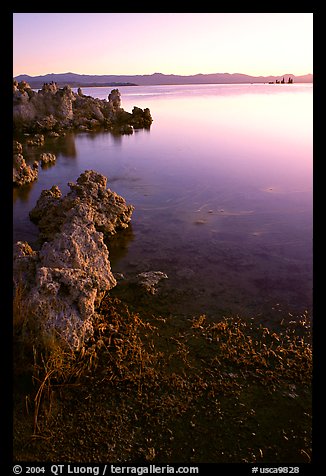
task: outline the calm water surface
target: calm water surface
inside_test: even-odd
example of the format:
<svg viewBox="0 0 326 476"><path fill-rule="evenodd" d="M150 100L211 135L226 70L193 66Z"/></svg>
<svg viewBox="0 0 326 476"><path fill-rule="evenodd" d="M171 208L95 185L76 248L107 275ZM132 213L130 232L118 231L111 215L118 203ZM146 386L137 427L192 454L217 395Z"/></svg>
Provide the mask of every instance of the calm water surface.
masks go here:
<svg viewBox="0 0 326 476"><path fill-rule="evenodd" d="M38 182L14 192L14 240L35 241L38 229L29 221L28 213L34 206L42 190L57 184L63 193L69 190L67 183L75 180L85 169L94 169L108 177L108 186L135 206L130 229L111 244L111 260L113 271L123 273L127 277L143 271L158 270L168 274L169 279L164 281L163 288L179 306L179 312L218 314L238 313L249 316L262 316L281 308L287 312L300 313L312 306L312 84L274 85L249 84L245 85L208 85L120 87L123 108L130 112L133 106L149 107L154 121L149 131L140 130L129 136L116 137L108 133L69 133L65 137L48 140L43 148L26 148L24 156L34 161L42 150L57 153L56 166L39 170ZM83 88L83 93L105 99L112 88Z"/></svg>

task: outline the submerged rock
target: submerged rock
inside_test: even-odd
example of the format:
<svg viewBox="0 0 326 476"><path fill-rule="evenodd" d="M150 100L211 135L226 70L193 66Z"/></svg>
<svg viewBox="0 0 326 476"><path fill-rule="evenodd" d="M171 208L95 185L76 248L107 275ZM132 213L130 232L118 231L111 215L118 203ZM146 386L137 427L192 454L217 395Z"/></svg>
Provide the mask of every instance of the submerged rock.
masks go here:
<svg viewBox="0 0 326 476"><path fill-rule="evenodd" d="M166 274L160 271L146 271L148 272L143 272L137 275L135 281L138 285L142 286L148 292L154 295L157 291L156 287L159 282L163 279L167 279L168 277Z"/></svg>
<svg viewBox="0 0 326 476"><path fill-rule="evenodd" d="M26 308L32 309L45 333L55 333L74 349L80 348L85 340L93 334L93 321L96 314L96 308L106 292L115 286L117 282L111 271L108 248L104 242L104 233L109 235L115 233L119 228L128 226L133 209L123 198L106 188L107 177L93 171L85 171L77 180L77 184L70 184L71 191L64 197L56 186L42 192L41 196L31 214L34 222L38 224L44 241L39 251L34 251L27 243L21 242L16 243L14 253L14 278L16 286L23 281L26 285Z"/></svg>

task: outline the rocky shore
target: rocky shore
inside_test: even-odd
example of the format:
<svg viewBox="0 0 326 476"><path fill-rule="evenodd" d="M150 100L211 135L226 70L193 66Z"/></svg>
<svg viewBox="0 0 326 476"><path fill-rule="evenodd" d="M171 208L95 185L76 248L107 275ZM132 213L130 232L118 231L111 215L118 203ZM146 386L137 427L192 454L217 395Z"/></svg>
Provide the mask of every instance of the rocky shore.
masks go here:
<svg viewBox="0 0 326 476"><path fill-rule="evenodd" d="M104 242L105 238L128 226L134 207L126 204L124 199L106 187L107 183L106 177L92 170L87 170L77 179L76 183L69 183L71 191L63 197L58 187L54 186L49 190L44 190L30 214L31 219L40 229L40 249L36 251L26 242L19 242L14 245L14 282L16 291L24 284L23 300L25 309L32 310L33 317L41 327L41 335L57 334L63 342L76 349L93 333L93 324L95 309L106 292L117 284L111 270L108 248Z"/></svg>
<svg viewBox="0 0 326 476"><path fill-rule="evenodd" d="M239 317L195 315L183 317L170 311L173 294L169 288L167 307L154 312L148 304L158 299L157 285L169 277L161 271L145 271L133 277L113 274L110 261L110 238L129 226L134 208L107 186L107 178L94 170L85 170L75 181L68 184L70 189L65 196L56 184L41 193L29 216L39 229L38 243L20 242L14 244L13 263L14 298L13 312L14 348L14 461L96 462L111 461L122 464L241 463L297 464L311 462L311 391L312 363L311 324L307 316L283 316L279 332ZM122 110L119 90L113 90L105 102L72 91L69 87L58 89L55 83L47 84L37 94L25 83L14 84L14 129L27 137L28 146L37 148L44 144L46 136L56 137L68 130L88 131L103 128L116 133L131 133L135 127L150 127L150 111L134 107L132 114ZM55 164L56 156L43 150L32 164L27 164L28 149L21 142L13 141L14 185L22 185L37 180L39 168ZM125 292L126 282L131 286L130 294ZM193 293L189 301L199 297Z"/></svg>
<svg viewBox="0 0 326 476"><path fill-rule="evenodd" d="M23 146L20 142L13 140L13 184L16 186L20 186L32 182L38 178L38 169L39 163L35 160L32 166L27 164L22 154L23 150Z"/></svg>
<svg viewBox="0 0 326 476"><path fill-rule="evenodd" d="M106 239L129 225L134 206L127 204L123 198L107 188L107 178L92 170L87 170L73 183L69 183L70 191L65 197L55 184L50 190L43 190L34 208L30 212L30 219L39 227L39 241L34 250L29 243L19 241L14 246L14 293L20 297L21 303L29 317L38 326L41 340L55 338L61 344L77 351L94 333L93 325L97 309L104 295L118 283L112 273ZM36 92L24 81L13 81L13 114L14 136L20 140L13 140L13 185L21 186L37 180L40 166L45 167L55 164L57 156L45 150L46 137L57 137L69 131L89 131L106 130L116 134L131 134L135 128L149 128L153 121L149 109L133 108L132 113L126 112L121 106L121 97L118 89L113 89L105 101L84 95L80 87L76 93L68 86L59 89L54 82L44 84L41 90ZM139 277L139 285L152 294L156 292L155 286L164 275L155 273ZM33 150L33 164L29 155L30 146ZM36 149L42 146L41 153L35 154Z"/></svg>
<svg viewBox="0 0 326 476"><path fill-rule="evenodd" d="M311 325L306 315L294 320L291 314L277 332L239 317L208 318L204 315L184 319L170 311L153 313L148 301L156 300L156 285L168 276L158 271L141 272L130 282L137 294L144 293L147 299L127 299L111 268L108 239L129 225L134 208L107 187L107 178L93 170L85 170L74 183L69 183L70 191L64 196L56 185L42 192L29 217L40 228L39 243L32 246L25 241L14 244L14 430L13 445L15 461L43 461L94 463L110 460L121 464L242 463L298 464L311 462L311 386L312 364Z"/></svg>
<svg viewBox="0 0 326 476"><path fill-rule="evenodd" d="M56 156L44 151L33 164L28 164L28 157L23 157L23 145L35 147L43 146L45 142L45 137L58 137L68 131L90 132L104 129L114 134L132 134L134 129L149 128L153 121L149 108L142 109L135 106L130 114L121 107L121 96L118 89L113 89L108 96L108 100L102 100L84 95L80 87L76 93L68 86L59 89L55 83L45 83L42 88L37 92L31 89L30 85L25 81L19 82L13 80L13 122L14 134L20 141L14 140L13 147L13 186L21 186L37 180L39 164L43 167L55 164Z"/></svg>
<svg viewBox="0 0 326 476"><path fill-rule="evenodd" d="M138 107L134 107L131 113L125 111L121 106L121 96L118 89L113 89L106 100L101 100L83 94L82 90L79 88L77 93L73 92L69 85L59 89L55 83L45 83L40 91L34 91L26 81L18 82L13 80L13 121L14 131L19 131L30 133L59 133L68 129L87 131L102 128L118 133L132 133L135 128L149 128L152 123L152 118L148 108L142 109Z"/></svg>

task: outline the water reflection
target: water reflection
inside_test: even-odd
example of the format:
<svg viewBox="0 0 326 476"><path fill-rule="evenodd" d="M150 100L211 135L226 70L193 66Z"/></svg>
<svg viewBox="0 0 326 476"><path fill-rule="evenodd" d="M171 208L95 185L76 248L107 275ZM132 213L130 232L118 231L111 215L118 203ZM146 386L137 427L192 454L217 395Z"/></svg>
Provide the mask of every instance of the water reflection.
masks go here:
<svg viewBox="0 0 326 476"><path fill-rule="evenodd" d="M75 134L73 133L66 133L65 136L59 137L54 139L52 143L52 147L54 151L57 155L61 155L65 157L68 157L73 158L77 157L77 153L75 141ZM50 143L48 146L50 147Z"/></svg>
<svg viewBox="0 0 326 476"><path fill-rule="evenodd" d="M46 137L43 145L35 146L29 145L22 141L23 147L23 154L24 158L27 163L31 163L35 160L39 160L40 154L46 152L54 153L57 156L69 157L73 158L77 157L77 152L75 142L75 134L70 132L58 137Z"/></svg>
<svg viewBox="0 0 326 476"><path fill-rule="evenodd" d="M120 146L122 145L122 142L124 138L123 135L115 133L111 133L112 139L115 145Z"/></svg>
<svg viewBox="0 0 326 476"><path fill-rule="evenodd" d="M107 132L70 134L47 143L47 151L57 154L56 166L40 172L38 182L21 193L26 201L15 199L14 210L15 237L22 239L29 233L28 212L34 205L42 189L57 185L63 193L69 192L68 181L75 182L82 171L92 168L108 177L108 186L135 206L131 228L118 235L108 243L113 271L125 274L150 270L164 271L170 278L164 282L174 300L171 306L178 303L199 312L212 312L267 313L277 301L290 309L311 309L312 302L312 85L190 85L131 88L125 93L121 87L123 108L130 111L136 103L140 108L149 107L154 120L151 131L135 131L134 135L114 136ZM92 93L98 95L99 88L93 88Z"/></svg>
<svg viewBox="0 0 326 476"><path fill-rule="evenodd" d="M20 200L22 202L28 203L29 195L32 189L35 185L35 182L31 182L22 186L13 188L13 203L16 203L17 200Z"/></svg>
<svg viewBox="0 0 326 476"><path fill-rule="evenodd" d="M123 258L127 256L130 243L135 239L135 235L133 231L133 227L131 223L128 228L120 231L115 235L106 241L109 251L111 265L114 270L116 264Z"/></svg>

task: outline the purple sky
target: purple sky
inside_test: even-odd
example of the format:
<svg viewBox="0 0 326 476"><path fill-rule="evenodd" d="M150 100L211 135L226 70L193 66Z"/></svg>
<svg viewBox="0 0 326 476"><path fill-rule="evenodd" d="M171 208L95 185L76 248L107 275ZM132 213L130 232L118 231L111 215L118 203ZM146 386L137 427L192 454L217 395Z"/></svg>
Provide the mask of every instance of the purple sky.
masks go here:
<svg viewBox="0 0 326 476"><path fill-rule="evenodd" d="M13 53L14 77L20 74L39 75L49 73L61 73L70 71L81 74L149 74L156 72L168 74L183 74L236 72L254 75L278 75L289 73L299 75L313 73L313 13L101 13L13 13Z"/></svg>

